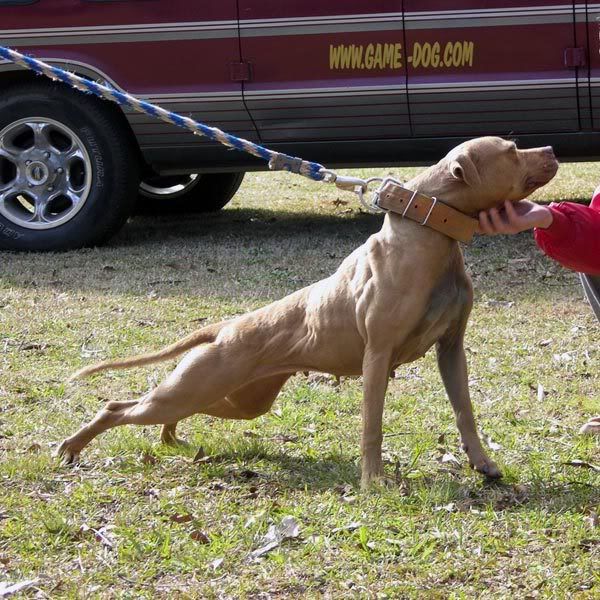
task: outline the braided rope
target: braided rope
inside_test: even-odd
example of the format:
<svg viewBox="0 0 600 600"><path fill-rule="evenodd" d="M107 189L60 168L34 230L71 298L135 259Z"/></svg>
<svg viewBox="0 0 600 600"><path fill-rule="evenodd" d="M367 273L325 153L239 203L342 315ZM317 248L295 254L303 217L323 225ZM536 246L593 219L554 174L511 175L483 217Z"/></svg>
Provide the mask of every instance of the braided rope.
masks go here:
<svg viewBox="0 0 600 600"><path fill-rule="evenodd" d="M269 162L270 168L276 170L287 170L318 181L325 179L322 165L270 150L262 146L227 133L217 128L208 126L192 119L164 109L158 106L138 99L126 93L120 92L110 87L76 75L0 45L0 57L37 73L67 84L74 88L86 93L90 93L134 110L143 113L188 130L197 135L203 136L240 151L246 152Z"/></svg>

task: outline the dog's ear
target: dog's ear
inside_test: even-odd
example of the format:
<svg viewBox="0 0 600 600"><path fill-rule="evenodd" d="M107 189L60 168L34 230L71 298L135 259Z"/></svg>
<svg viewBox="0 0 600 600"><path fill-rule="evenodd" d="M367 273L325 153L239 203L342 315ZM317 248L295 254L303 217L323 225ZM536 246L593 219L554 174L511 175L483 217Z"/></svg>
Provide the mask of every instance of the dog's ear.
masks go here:
<svg viewBox="0 0 600 600"><path fill-rule="evenodd" d="M475 186L481 184L481 180L477 169L472 159L468 154L463 152L459 154L450 162L449 169L451 176L456 179L461 181L470 186Z"/></svg>

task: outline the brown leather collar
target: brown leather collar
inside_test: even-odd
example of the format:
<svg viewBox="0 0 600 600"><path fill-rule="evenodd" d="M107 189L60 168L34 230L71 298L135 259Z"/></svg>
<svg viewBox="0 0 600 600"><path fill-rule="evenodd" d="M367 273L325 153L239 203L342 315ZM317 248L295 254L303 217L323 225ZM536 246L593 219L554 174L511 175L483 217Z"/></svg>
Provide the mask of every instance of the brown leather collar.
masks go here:
<svg viewBox="0 0 600 600"><path fill-rule="evenodd" d="M475 219L466 215L436 199L414 191L406 189L400 182L391 178L386 178L382 183L375 196L374 203L379 208L400 214L403 218L408 218L433 229L455 240L467 243L471 241L473 234L479 230L479 222Z"/></svg>

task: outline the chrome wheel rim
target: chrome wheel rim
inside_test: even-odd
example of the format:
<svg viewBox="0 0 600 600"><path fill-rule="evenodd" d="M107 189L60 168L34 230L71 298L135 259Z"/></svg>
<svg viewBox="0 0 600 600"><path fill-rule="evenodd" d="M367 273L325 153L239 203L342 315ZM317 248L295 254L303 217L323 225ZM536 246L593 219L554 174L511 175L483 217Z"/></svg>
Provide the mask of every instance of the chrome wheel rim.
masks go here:
<svg viewBox="0 0 600 600"><path fill-rule="evenodd" d="M156 177L147 179L140 184L140 191L142 195L151 198L156 198L165 199L178 197L186 193L195 187L199 183L201 176L198 174L188 174L190 175Z"/></svg>
<svg viewBox="0 0 600 600"><path fill-rule="evenodd" d="M84 206L89 196L92 180L92 164L88 153L80 138L67 126L57 121L44 117L31 117L13 122L0 132L0 214L16 225L28 229L44 230L57 227L72 219Z"/></svg>

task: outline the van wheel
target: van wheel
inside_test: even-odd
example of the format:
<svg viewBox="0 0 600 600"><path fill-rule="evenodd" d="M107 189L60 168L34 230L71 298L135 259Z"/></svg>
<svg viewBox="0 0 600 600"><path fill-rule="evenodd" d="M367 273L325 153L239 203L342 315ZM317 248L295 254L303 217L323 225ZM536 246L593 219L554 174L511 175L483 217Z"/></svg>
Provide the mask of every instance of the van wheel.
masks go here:
<svg viewBox="0 0 600 600"><path fill-rule="evenodd" d="M136 149L130 136L110 105L104 101L74 91L62 84L40 81L6 88L0 96L0 248L12 250L65 250L100 244L112 235L123 225L133 209L139 178L139 167Z"/></svg>
<svg viewBox="0 0 600 600"><path fill-rule="evenodd" d="M157 176L144 179L140 186L138 204L138 212L146 214L191 213L215 212L223 208L234 196L241 184L244 177L244 172L232 173L195 174L169 176Z"/></svg>

